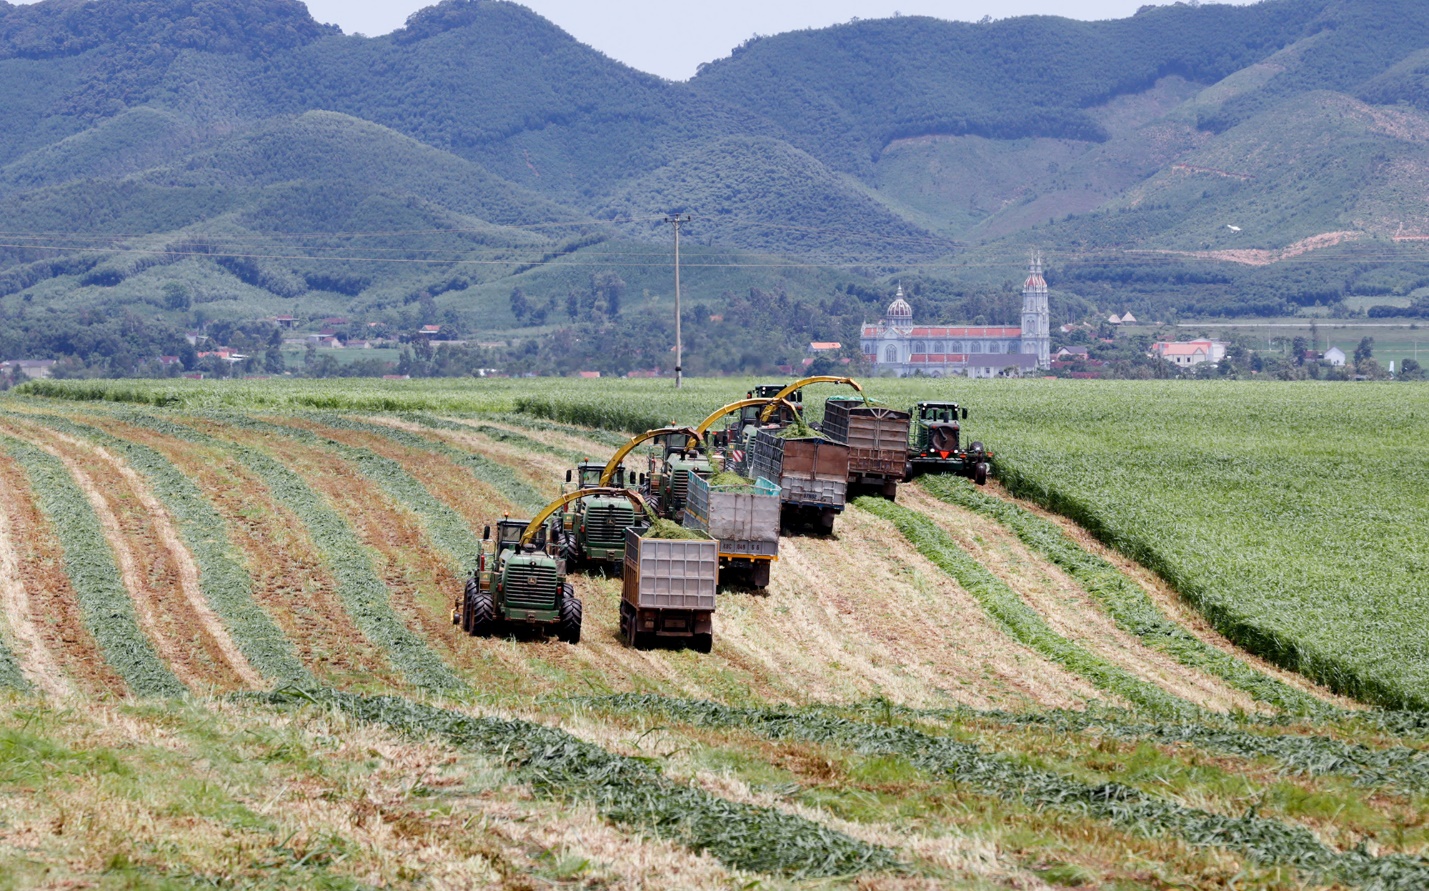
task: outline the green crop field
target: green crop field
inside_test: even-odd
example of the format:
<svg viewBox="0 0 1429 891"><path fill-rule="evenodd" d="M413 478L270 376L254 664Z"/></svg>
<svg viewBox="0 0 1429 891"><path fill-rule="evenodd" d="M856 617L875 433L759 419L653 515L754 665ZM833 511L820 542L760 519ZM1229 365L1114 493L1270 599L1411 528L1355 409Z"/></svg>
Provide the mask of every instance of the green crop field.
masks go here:
<svg viewBox="0 0 1429 891"><path fill-rule="evenodd" d="M997 481L984 490L956 477L928 477L900 489L897 501L854 499L830 536L785 536L767 593L720 589L714 652L627 649L617 634L618 579L573 574L586 614L582 641L467 637L447 617L489 521L528 513L555 495L572 461L610 454L628 431L699 419L756 381L563 380L275 381L36 381L0 400L0 888L84 884L100 887L969 887L1420 888L1429 885L1428 635L1423 629L1429 532L1429 387L1414 384L869 380L870 395L894 406L950 398L970 407L964 434L993 448ZM836 385L807 389L811 419Z"/></svg>

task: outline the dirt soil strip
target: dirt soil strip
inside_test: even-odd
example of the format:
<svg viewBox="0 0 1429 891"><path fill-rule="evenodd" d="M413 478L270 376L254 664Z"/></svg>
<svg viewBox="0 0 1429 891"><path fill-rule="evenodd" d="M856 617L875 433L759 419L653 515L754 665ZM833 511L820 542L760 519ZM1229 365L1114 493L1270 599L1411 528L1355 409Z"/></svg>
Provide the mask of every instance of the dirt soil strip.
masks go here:
<svg viewBox="0 0 1429 891"><path fill-rule="evenodd" d="M263 686L261 676L248 664L204 599L193 559L181 542L170 516L131 468L105 450L41 427L17 423L31 442L62 462L90 503L115 554L125 588L131 593L139 623L175 676L190 689L216 688L222 690Z"/></svg>
<svg viewBox="0 0 1429 891"><path fill-rule="evenodd" d="M381 486L363 476L341 457L287 438L232 429L228 435L246 444L264 449L298 474L347 521L373 560L373 569L389 591L391 607L401 622L438 651L445 662L469 668L482 668L480 657L469 648L456 646L459 630L450 623L450 610L456 594L464 589L465 577L454 561L435 547L426 534L418 517L411 511L394 503Z"/></svg>
<svg viewBox="0 0 1429 891"><path fill-rule="evenodd" d="M379 682L398 687L401 680L385 656L359 632L336 593L337 585L299 519L277 502L262 481L231 455L223 451L171 438L135 425L98 418L88 419L113 435L155 449L195 482L229 527L231 540L242 552L253 583L253 597L293 645L302 663L318 677L335 684Z"/></svg>
<svg viewBox="0 0 1429 891"><path fill-rule="evenodd" d="M1142 680L1204 708L1220 711L1254 711L1261 707L1249 695L1200 670L1185 666L1168 654L1149 647L1117 626L1088 593L1054 564L1031 551L1008 530L992 520L937 499L911 486L900 491L900 502L932 520L1040 614L1053 631Z"/></svg>
<svg viewBox="0 0 1429 891"><path fill-rule="evenodd" d="M1237 658L1258 671L1337 707L1357 710L1365 708L1363 704L1320 687L1301 675L1282 668L1238 647L1216 631L1209 621L1155 573L1101 543L1089 532L1068 518L1048 511L1033 502L1015 497L999 484L989 481L989 492L1057 525L1083 549L1111 564L1142 588L1164 614L1202 642Z"/></svg>
<svg viewBox="0 0 1429 891"><path fill-rule="evenodd" d="M47 627L37 620L35 599L29 587L36 579L22 573L20 556L17 550L17 542L27 542L32 532L29 523L35 510L27 487L17 486L17 468L7 459L0 457L0 512L0 605L14 637L16 659L25 678L38 689L55 698L66 698L74 694L74 690L59 662L53 640L46 633Z"/></svg>

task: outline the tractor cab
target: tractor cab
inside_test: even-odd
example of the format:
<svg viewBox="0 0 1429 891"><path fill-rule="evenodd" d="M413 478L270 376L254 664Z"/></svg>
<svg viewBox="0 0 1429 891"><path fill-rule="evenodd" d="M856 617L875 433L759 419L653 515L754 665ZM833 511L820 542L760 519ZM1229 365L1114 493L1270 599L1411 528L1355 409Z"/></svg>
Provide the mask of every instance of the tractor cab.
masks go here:
<svg viewBox="0 0 1429 891"><path fill-rule="evenodd" d="M915 423L910 427L911 435L910 445L914 451L937 453L944 458L960 449L960 420L967 418L967 410L951 402L919 402L914 409Z"/></svg>
<svg viewBox="0 0 1429 891"><path fill-rule="evenodd" d="M575 469L574 478L570 471L567 472L567 483L576 482L580 490L600 487L605 464L583 460ZM625 488L626 473L622 464L616 468L608 485L618 488Z"/></svg>
<svg viewBox="0 0 1429 891"><path fill-rule="evenodd" d="M749 398L773 399L783 391L784 385L774 384L756 385L748 394ZM749 407L741 410L739 421L740 430L752 425L759 426L764 407ZM787 426L795 422L795 417L790 408L780 404L770 417L770 421L781 427ZM803 412L802 390L797 390L784 396L785 401L791 403L799 412Z"/></svg>
<svg viewBox="0 0 1429 891"><path fill-rule="evenodd" d="M538 529L533 538L523 549L520 542L529 521L507 519L498 520L496 534L496 549L498 553L510 552L524 552L528 553L544 551L547 539L547 530L544 525Z"/></svg>
<svg viewBox="0 0 1429 891"><path fill-rule="evenodd" d="M961 444L961 421L968 417L967 409L952 402L920 402L915 405L909 436L909 460L906 472L907 479L924 472L950 472L969 477L980 485L985 483L990 469L991 452L987 451L981 442L973 442L965 450Z"/></svg>
<svg viewBox="0 0 1429 891"><path fill-rule="evenodd" d="M651 455L648 482L649 492L655 502L658 513L666 518L679 520L682 515L687 495L690 475L695 474L708 478L713 472L713 466L710 460L701 450L683 446L665 449L663 457L658 459Z"/></svg>

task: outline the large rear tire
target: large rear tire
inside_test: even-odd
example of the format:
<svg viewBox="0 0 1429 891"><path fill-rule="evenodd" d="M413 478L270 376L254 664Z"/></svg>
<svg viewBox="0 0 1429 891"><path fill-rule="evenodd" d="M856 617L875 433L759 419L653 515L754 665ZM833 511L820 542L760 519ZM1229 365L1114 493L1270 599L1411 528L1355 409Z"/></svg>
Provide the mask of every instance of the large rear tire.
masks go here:
<svg viewBox="0 0 1429 891"><path fill-rule="evenodd" d="M564 595L560 607L560 619L558 629L558 638L566 643L574 645L579 643L581 635L583 605L581 600L575 597L573 588L567 584L562 586Z"/></svg>
<svg viewBox="0 0 1429 891"><path fill-rule="evenodd" d="M823 534L832 534L837 516L837 513L831 509L824 509L819 516L818 527Z"/></svg>
<svg viewBox="0 0 1429 891"><path fill-rule="evenodd" d="M700 633L694 635L691 645L691 648L700 653L707 654L712 651L712 645L713 637L712 633Z"/></svg>
<svg viewBox="0 0 1429 891"><path fill-rule="evenodd" d="M466 624L466 629L470 635L475 636L487 637L493 635L495 628L495 614L494 605L490 594L479 591L468 598L468 607L466 611L469 618Z"/></svg>
<svg viewBox="0 0 1429 891"><path fill-rule="evenodd" d="M881 490L881 494L883 498L891 502L895 502L898 488L898 482L893 479L889 479L884 482Z"/></svg>

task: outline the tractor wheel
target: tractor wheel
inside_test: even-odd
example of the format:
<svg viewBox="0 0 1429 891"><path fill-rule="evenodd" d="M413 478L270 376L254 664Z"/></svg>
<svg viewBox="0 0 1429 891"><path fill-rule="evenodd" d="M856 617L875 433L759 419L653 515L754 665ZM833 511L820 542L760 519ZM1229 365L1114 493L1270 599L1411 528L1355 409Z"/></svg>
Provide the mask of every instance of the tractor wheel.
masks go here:
<svg viewBox="0 0 1429 891"><path fill-rule="evenodd" d="M881 490L881 494L883 498L891 502L895 502L898 488L897 480L889 479L884 482Z"/></svg>
<svg viewBox="0 0 1429 891"><path fill-rule="evenodd" d="M712 651L713 636L712 633L700 633L694 635L691 645L691 648L700 653L707 654Z"/></svg>
<svg viewBox="0 0 1429 891"><path fill-rule="evenodd" d="M466 613L465 626L468 633L473 636L489 637L494 633L495 623L495 614L493 602L490 594L479 591L469 598Z"/></svg>
<svg viewBox="0 0 1429 891"><path fill-rule="evenodd" d="M989 467L986 462L979 462L976 466L974 476L974 480L977 485L985 485L987 481Z"/></svg>
<svg viewBox="0 0 1429 891"><path fill-rule="evenodd" d="M471 577L469 577L465 583L464 591L465 595L469 597L479 591L479 584L475 574Z"/></svg>
<svg viewBox="0 0 1429 891"><path fill-rule="evenodd" d="M771 565L770 561L764 560L756 562L751 571L751 586L757 589L763 589L768 586L770 579L770 571Z"/></svg>
<svg viewBox="0 0 1429 891"><path fill-rule="evenodd" d="M560 605L560 617L558 631L558 638L566 643L574 645L580 643L583 605L581 600L575 597L572 587L567 584L562 586L565 594Z"/></svg>

